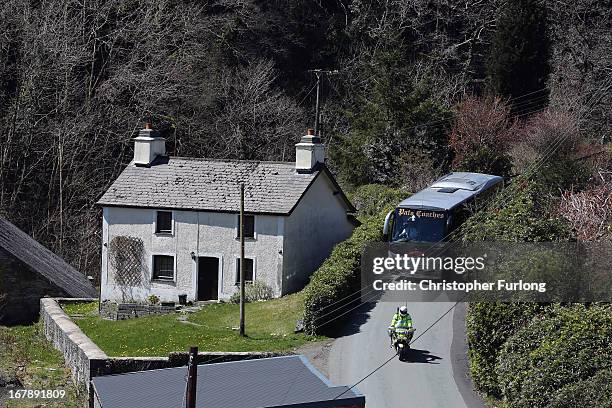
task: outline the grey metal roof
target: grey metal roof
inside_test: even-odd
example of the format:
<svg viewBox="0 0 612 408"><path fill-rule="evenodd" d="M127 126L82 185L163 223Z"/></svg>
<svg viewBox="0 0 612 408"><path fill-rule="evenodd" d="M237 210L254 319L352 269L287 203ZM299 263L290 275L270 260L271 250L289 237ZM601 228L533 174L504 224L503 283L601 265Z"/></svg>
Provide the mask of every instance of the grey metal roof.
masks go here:
<svg viewBox="0 0 612 408"><path fill-rule="evenodd" d="M226 160L168 157L159 159L149 167L142 167L129 164L97 203L104 206L162 208L208 211L236 212L239 207L239 183L245 183L245 211L253 213L290 214L314 180L322 173L327 174L340 192L350 212L354 209L346 198L325 166L311 173L298 173L295 169L295 163L258 161Z"/></svg>
<svg viewBox="0 0 612 408"><path fill-rule="evenodd" d="M409 197L401 202L397 207L435 209L448 210L460 204L482 191L487 189L493 185L503 181L503 178L499 176L477 173L459 172L454 172L444 176L428 187Z"/></svg>
<svg viewBox="0 0 612 408"><path fill-rule="evenodd" d="M21 261L73 297L97 297L96 290L82 273L73 268L62 259L4 218L0 216L0 247Z"/></svg>
<svg viewBox="0 0 612 408"><path fill-rule="evenodd" d="M365 397L354 388L350 390L345 386L334 386L302 356L287 356L281 357L213 364L198 365L197 398L197 407L234 408L292 407L298 408L365 406ZM185 394L187 367L179 367L116 375L96 377L92 379L96 395L102 408L129 408L179 407L184 406L183 399Z"/></svg>

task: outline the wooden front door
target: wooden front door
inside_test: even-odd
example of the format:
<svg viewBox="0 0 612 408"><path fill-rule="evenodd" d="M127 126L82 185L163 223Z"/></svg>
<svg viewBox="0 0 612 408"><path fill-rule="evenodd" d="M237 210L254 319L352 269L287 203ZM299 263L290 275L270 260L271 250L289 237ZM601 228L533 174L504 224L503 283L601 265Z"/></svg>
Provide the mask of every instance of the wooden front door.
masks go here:
<svg viewBox="0 0 612 408"><path fill-rule="evenodd" d="M198 264L198 288L197 286L198 293L197 300L199 301L218 300L219 267L219 258L213 257L199 257Z"/></svg>

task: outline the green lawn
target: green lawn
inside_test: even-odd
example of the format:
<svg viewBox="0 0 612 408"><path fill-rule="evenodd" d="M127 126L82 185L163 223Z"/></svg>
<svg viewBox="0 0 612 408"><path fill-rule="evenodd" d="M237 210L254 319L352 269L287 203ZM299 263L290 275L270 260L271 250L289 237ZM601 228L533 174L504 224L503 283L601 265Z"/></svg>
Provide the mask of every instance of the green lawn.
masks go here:
<svg viewBox="0 0 612 408"><path fill-rule="evenodd" d="M0 407L4 402L7 407L85 407L87 398L83 394L79 397L70 377L70 370L65 368L63 358L60 352L54 349L51 344L44 339L41 333L41 323L35 325L14 327L9 328L0 326L0 371L3 377L11 379L15 378L19 379L25 389L42 390L66 390L66 398L55 400L38 399L26 400L14 400L0 401Z"/></svg>
<svg viewBox="0 0 612 408"><path fill-rule="evenodd" d="M288 351L300 346L309 341L318 339L301 333L297 334L293 333L296 321L303 315L303 295L299 293L263 302L246 303L246 338L241 338L235 329L239 323L239 305L225 303L206 306L199 312L187 314L189 324L179 321L180 314L173 314L118 321L105 320L94 315L98 304L88 304L66 305L64 308L69 315L86 316L76 318L75 323L103 350L110 356L165 356L174 351L186 351L191 345L198 346L200 351Z"/></svg>

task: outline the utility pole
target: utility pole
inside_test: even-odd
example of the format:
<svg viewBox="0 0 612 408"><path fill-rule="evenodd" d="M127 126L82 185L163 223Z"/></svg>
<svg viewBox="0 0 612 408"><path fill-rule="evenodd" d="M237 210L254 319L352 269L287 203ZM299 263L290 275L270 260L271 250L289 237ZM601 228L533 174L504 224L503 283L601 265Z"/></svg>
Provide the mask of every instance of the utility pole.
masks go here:
<svg viewBox="0 0 612 408"><path fill-rule="evenodd" d="M245 262L245 253L244 230L244 184L240 184L240 212L239 221L240 229L239 227L240 241L240 266L239 270L240 278L240 324L239 328L241 337L245 336Z"/></svg>
<svg viewBox="0 0 612 408"><path fill-rule="evenodd" d="M197 377L197 369L198 347L192 345L189 352L188 373L186 393L186 408L196 408Z"/></svg>
<svg viewBox="0 0 612 408"><path fill-rule="evenodd" d="M315 118L314 131L314 136L319 136L320 104L320 96L321 80L322 76L327 75L333 75L338 74L337 70L312 69L308 71L314 73L317 79L316 86L317 89L316 94Z"/></svg>

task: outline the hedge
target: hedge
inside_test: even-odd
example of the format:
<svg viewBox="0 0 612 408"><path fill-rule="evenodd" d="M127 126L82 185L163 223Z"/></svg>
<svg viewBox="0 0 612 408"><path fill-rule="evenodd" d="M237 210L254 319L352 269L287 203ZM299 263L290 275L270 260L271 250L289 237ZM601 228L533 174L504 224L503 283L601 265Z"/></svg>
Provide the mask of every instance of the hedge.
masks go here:
<svg viewBox="0 0 612 408"><path fill-rule="evenodd" d="M304 327L306 332L312 334L319 334L331 328L327 322L335 318L358 304L359 293L354 293L360 290L360 275L361 257L363 250L367 243L381 240L383 222L388 209L386 209L373 216L362 219L362 225L355 229L351 237L336 246L329 257L313 275L309 284L305 289L305 300ZM350 297L336 304L335 303L350 295Z"/></svg>
<svg viewBox="0 0 612 408"><path fill-rule="evenodd" d="M469 306L466 321L467 336L469 348L470 368L471 376L476 388L498 398L502 396L498 383L495 368L498 352L509 337L528 322L535 316L546 311L547 305L532 303L471 303Z"/></svg>
<svg viewBox="0 0 612 408"><path fill-rule="evenodd" d="M551 200L546 196L542 196L543 187L539 182L523 181L516 181L512 183L489 204L491 207L476 214L468 219L462 228L464 241L470 242L489 241L518 242L545 242L566 241L570 235L568 223L564 219L550 216Z"/></svg>
<svg viewBox="0 0 612 408"><path fill-rule="evenodd" d="M609 367L612 360L612 313L605 308L596 306L588 308L583 305L574 305L570 307L556 307L552 315L542 319L535 319L528 325L518 331L507 340L498 356L495 369L502 394L509 407L519 408L544 407L550 402L561 387L587 379L601 370Z"/></svg>
<svg viewBox="0 0 612 408"><path fill-rule="evenodd" d="M355 229L351 237L336 246L329 257L312 276L309 285L304 289L305 296L304 328L307 333L318 334L331 329L335 323L341 323L343 319L337 319L341 314L346 313L359 304L361 282L360 277L361 258L364 247L370 242L376 242L382 240L382 230L385 216L391 210L402 200L410 195L407 191L376 184L368 184L358 188L349 196L358 210L358 215L362 225Z"/></svg>
<svg viewBox="0 0 612 408"><path fill-rule="evenodd" d="M379 184L368 184L359 187L348 196L357 209L360 217L369 217L378 215L383 209L391 205L396 205L403 200L411 195L410 193L405 190L400 188L396 189L387 187Z"/></svg>
<svg viewBox="0 0 612 408"><path fill-rule="evenodd" d="M604 369L595 374L594 376L565 386L559 390L545 408L581 408L585 407L596 408L612 408L612 369Z"/></svg>

